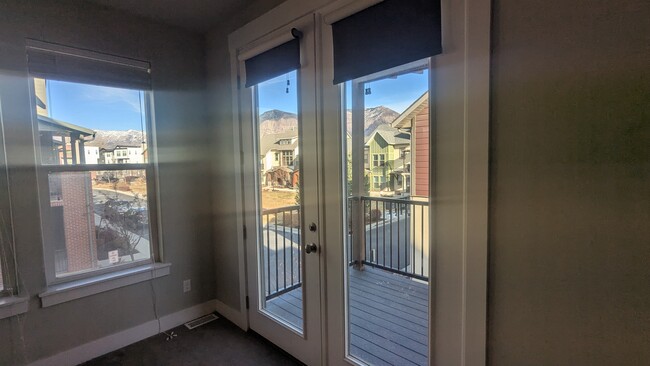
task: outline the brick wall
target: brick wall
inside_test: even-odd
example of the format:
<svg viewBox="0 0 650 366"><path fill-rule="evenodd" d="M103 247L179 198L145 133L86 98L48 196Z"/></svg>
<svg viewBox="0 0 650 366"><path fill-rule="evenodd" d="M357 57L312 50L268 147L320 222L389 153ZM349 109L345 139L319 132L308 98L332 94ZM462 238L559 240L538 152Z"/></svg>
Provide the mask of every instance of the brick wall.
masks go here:
<svg viewBox="0 0 650 366"><path fill-rule="evenodd" d="M64 229L68 262L68 272L73 272L92 268L95 262L96 256L96 243L95 234L94 211L92 196L91 178L90 173L85 172L81 173L67 173L61 175L61 188L63 205Z"/></svg>

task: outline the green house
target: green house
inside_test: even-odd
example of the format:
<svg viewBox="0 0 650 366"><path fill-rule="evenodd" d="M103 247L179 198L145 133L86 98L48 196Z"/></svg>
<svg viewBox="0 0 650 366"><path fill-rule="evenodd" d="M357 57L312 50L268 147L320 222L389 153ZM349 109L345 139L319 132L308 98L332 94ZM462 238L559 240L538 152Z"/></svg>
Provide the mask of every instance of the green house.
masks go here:
<svg viewBox="0 0 650 366"><path fill-rule="evenodd" d="M369 176L370 188L370 193L386 192L390 194L408 192L408 175L410 163L410 134L385 124L377 127L365 140L365 147L364 156L366 172Z"/></svg>

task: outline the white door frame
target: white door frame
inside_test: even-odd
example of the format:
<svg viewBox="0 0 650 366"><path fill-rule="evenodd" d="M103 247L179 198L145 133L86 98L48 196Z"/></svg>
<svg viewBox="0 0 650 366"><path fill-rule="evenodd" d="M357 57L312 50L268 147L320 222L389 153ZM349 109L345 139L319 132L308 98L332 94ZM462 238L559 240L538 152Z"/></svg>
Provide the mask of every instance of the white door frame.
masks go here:
<svg viewBox="0 0 650 366"><path fill-rule="evenodd" d="M490 0L443 0L442 5L443 54L433 57L433 67L436 80L432 92L432 126L436 127L432 137L432 170L437 173L430 181L435 183L430 203L436 208L431 247L435 249L430 257L432 272L430 318L430 365L484 365L486 361L487 249L490 27ZM320 192L322 225L321 236L322 319L323 329L322 364L338 365L344 362L343 275L342 225L341 216L343 191L341 128L332 125L332 121L339 121L341 116L339 88L332 86L332 50L322 46L331 43L330 23L380 1L376 0L289 0L230 35L232 82L236 86L237 64L235 51L237 46L254 42L256 37L249 36L256 30L273 29L312 12L316 14L316 41L318 124L321 130L321 175L325 188ZM241 325L247 325L245 306L246 282L243 237L240 233L238 240L240 276L241 310L244 318L234 319ZM235 168L242 164L239 129L235 124ZM233 87L233 109L236 125L239 117L237 89ZM241 180L237 177L237 199L241 202ZM237 206L237 212L243 212L243 206Z"/></svg>
<svg viewBox="0 0 650 366"><path fill-rule="evenodd" d="M258 243L261 239L259 210L261 206L259 169L258 134L254 89L243 86L246 76L244 60L293 39L292 29L296 28L301 32L300 45L301 68L297 70L298 109L299 121L301 200L301 249L305 243L314 243L320 247L319 231L305 230L312 222L320 229L318 163L315 84L315 28L313 15L309 14L274 30L256 29L255 35L261 35L259 39L235 49L238 59L238 93L240 132L243 205L243 220L247 233L245 240L247 273L247 293L249 297L248 321L251 328L308 365L320 365L322 352L321 327L320 271L321 261L319 252L306 255L301 251L302 262L303 326L299 329L264 309L264 295L263 274L259 272L262 261L259 254Z"/></svg>

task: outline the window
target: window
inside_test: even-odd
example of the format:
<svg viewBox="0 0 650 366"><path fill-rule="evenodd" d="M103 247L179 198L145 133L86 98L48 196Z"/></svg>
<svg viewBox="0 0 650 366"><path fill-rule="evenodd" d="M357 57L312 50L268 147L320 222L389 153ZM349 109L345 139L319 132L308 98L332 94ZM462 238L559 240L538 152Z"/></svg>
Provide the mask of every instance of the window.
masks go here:
<svg viewBox="0 0 650 366"><path fill-rule="evenodd" d="M32 65L30 57L30 72L32 77L35 106L34 128L43 175L39 180L41 194L41 204L46 275L49 284L86 277L154 262L155 257L156 229L154 211L149 208L155 205L154 166L145 155L139 163L131 163L128 158L108 159L88 158L86 151L106 151L103 157L110 158L113 150L115 157L127 157L127 149L117 146L125 144L149 143L151 123L149 119L150 91L146 87L125 82L124 86L116 85L114 74L102 75L101 67L92 70L98 70L97 81L85 70L78 76L71 69L62 74L51 75ZM28 48L28 58L33 55Z"/></svg>
<svg viewBox="0 0 650 366"><path fill-rule="evenodd" d="M292 166L293 164L293 159L294 155L293 151L282 151L282 166Z"/></svg>
<svg viewBox="0 0 650 366"><path fill-rule="evenodd" d="M373 167L383 167L385 164L385 154L373 154Z"/></svg>
<svg viewBox="0 0 650 366"><path fill-rule="evenodd" d="M274 159L277 163L280 159L280 154L279 152L275 152L274 157Z"/></svg>

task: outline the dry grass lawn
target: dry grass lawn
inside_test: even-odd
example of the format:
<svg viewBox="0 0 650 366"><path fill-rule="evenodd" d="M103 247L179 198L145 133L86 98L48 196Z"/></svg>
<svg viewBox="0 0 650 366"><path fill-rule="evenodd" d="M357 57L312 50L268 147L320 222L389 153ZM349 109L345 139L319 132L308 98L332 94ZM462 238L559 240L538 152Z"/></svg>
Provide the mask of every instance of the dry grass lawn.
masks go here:
<svg viewBox="0 0 650 366"><path fill-rule="evenodd" d="M281 191L277 190L273 191L269 190L263 190L262 193L262 205L263 209L271 209L276 208L296 205L296 200L295 200L297 192L291 191Z"/></svg>

